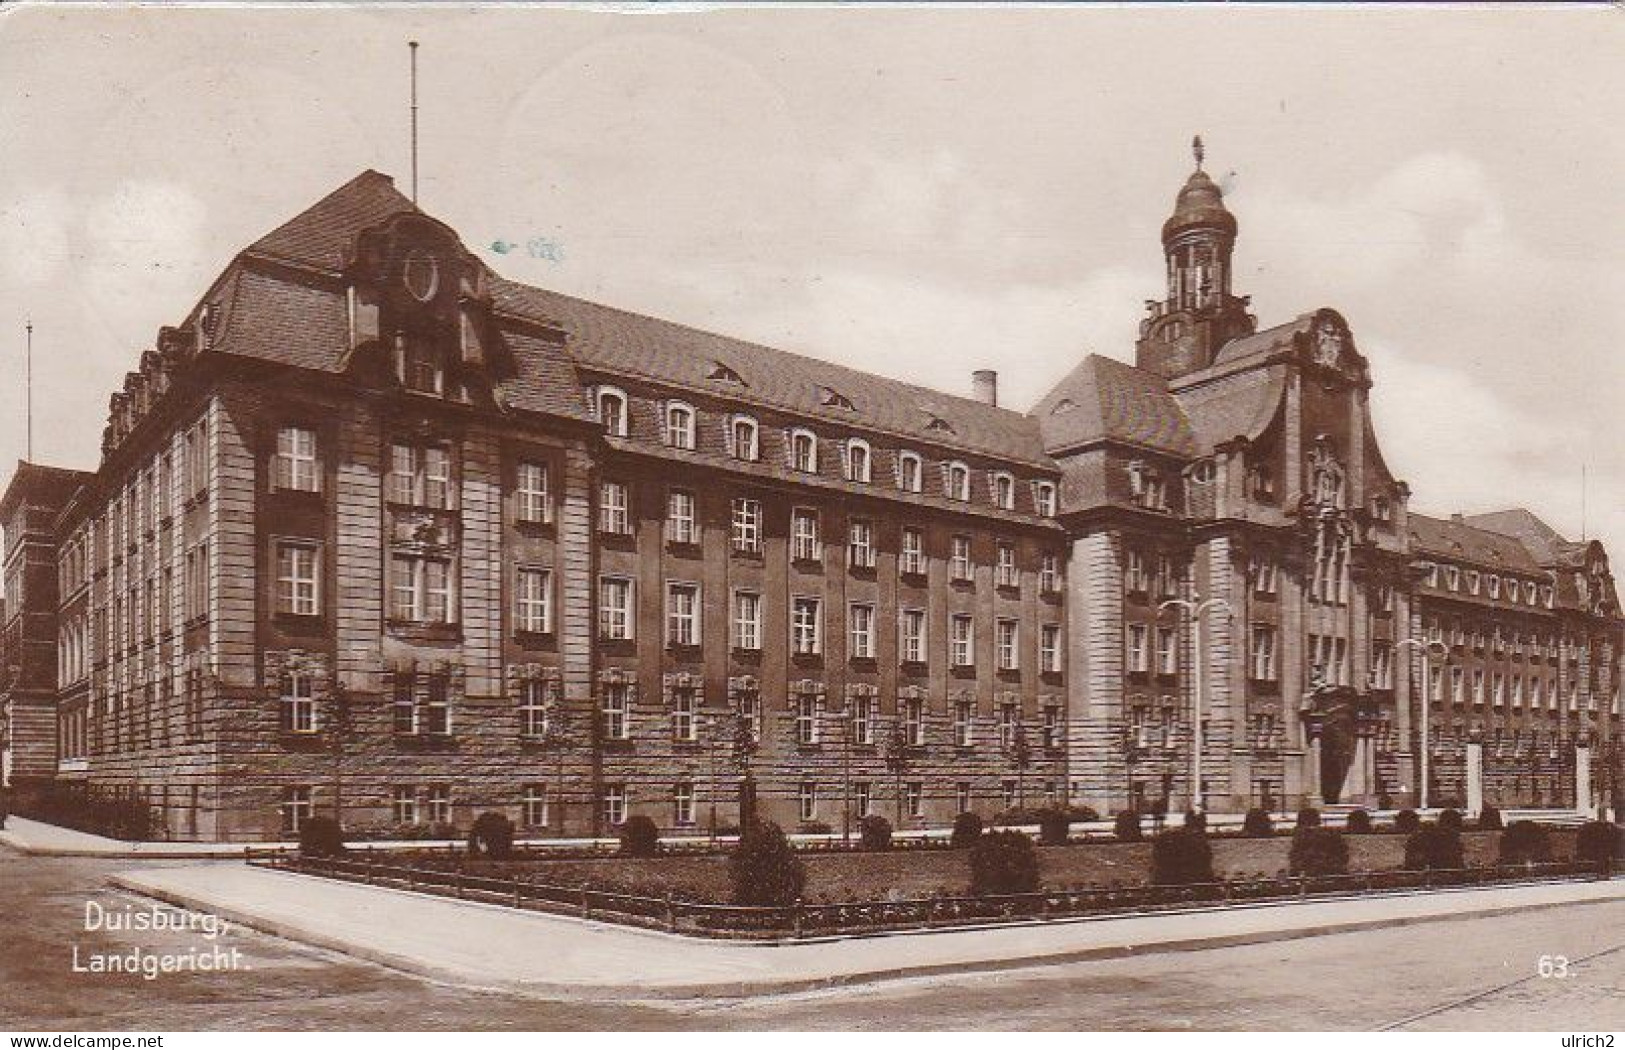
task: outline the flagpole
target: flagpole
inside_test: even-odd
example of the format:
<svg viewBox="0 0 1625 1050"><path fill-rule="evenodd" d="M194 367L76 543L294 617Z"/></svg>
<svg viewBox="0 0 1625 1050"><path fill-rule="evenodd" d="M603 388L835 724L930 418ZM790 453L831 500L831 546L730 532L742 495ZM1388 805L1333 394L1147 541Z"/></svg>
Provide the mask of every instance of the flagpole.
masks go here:
<svg viewBox="0 0 1625 1050"><path fill-rule="evenodd" d="M418 110L417 99L417 51L419 44L415 41L409 41L411 61L411 177L412 201L416 205L418 197L418 137L417 114Z"/></svg>
<svg viewBox="0 0 1625 1050"><path fill-rule="evenodd" d="M26 321L25 328L26 333L25 340L25 459L31 462L33 458L32 433L32 389L31 366L32 323L31 318Z"/></svg>

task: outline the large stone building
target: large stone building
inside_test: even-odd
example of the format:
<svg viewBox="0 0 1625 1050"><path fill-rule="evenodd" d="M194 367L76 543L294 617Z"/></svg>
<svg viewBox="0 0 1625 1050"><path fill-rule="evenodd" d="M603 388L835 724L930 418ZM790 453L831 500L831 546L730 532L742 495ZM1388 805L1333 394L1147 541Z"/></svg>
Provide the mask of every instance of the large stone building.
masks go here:
<svg viewBox="0 0 1625 1050"><path fill-rule="evenodd" d="M110 402L101 466L93 475L21 464L0 506L5 532L4 741L14 781L70 778L146 797L174 837L277 838L314 813L339 813L347 826L466 822L483 809L505 809L532 834L600 831L639 811L669 830L735 824L746 804L793 828L880 812L906 827L1063 801L1094 808L1418 803L1424 738L1432 802L1593 808L1618 777L1620 611L1601 546L1566 542L1525 510L1450 521L1419 516L1386 466L1367 413L1371 378L1344 318L1324 308L1263 332L1230 286L1236 222L1198 167L1163 228L1169 288L1142 325L1135 366L1092 355L1027 414L997 406L995 373L977 373L965 399L503 280L376 172L366 172L240 253L181 324L164 329Z"/></svg>

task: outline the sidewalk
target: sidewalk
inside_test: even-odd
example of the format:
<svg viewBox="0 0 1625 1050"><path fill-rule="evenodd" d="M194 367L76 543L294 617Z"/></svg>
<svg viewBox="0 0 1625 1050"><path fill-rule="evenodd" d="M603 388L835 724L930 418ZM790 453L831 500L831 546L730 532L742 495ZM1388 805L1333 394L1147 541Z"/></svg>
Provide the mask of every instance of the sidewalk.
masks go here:
<svg viewBox="0 0 1625 1050"><path fill-rule="evenodd" d="M1217 947L1560 905L1625 900L1625 879L1393 895L1308 903L1270 904L1129 917L1080 919L779 944L719 942L261 869L210 865L134 871L112 876L112 884L177 905L216 913L238 924L452 984L558 999L645 999L760 995L937 973L982 971L1151 952Z"/></svg>
<svg viewBox="0 0 1625 1050"><path fill-rule="evenodd" d="M121 841L12 815L7 820L5 829L0 831L0 844L30 855L47 856L92 856L139 859L202 859L226 857L240 859L244 856L244 845L210 842ZM256 849L276 848L277 843L254 844ZM285 847L292 848L297 844L288 843Z"/></svg>

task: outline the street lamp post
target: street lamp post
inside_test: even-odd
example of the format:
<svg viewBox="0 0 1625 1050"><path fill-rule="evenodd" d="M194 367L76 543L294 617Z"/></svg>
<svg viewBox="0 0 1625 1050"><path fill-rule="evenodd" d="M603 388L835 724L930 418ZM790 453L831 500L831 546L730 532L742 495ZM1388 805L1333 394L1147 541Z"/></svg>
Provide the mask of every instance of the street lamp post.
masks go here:
<svg viewBox="0 0 1625 1050"><path fill-rule="evenodd" d="M716 770L716 736L722 720L716 716L707 716L705 720L705 746L708 773L707 780L707 794L709 802L709 834L711 845L715 845L717 834L717 797L719 785Z"/></svg>
<svg viewBox="0 0 1625 1050"><path fill-rule="evenodd" d="M1193 633L1194 678L1193 683L1193 741L1191 761L1191 786L1192 810L1199 814L1205 812L1205 795L1202 784L1202 758L1204 747L1203 717L1205 680L1204 668L1203 617L1210 610L1222 607L1228 617L1233 615L1233 611L1226 599L1216 597L1203 600L1169 599L1159 603L1158 614L1170 607L1183 609L1192 621Z"/></svg>
<svg viewBox="0 0 1625 1050"><path fill-rule="evenodd" d="M843 728L842 767L843 789L842 824L843 845L849 847L851 843L851 788L850 765L853 729L853 714L850 697L846 707L842 709L841 720Z"/></svg>
<svg viewBox="0 0 1625 1050"><path fill-rule="evenodd" d="M1429 657L1435 649L1439 652L1441 661L1447 662L1449 654L1447 647L1440 641L1406 638L1395 643L1396 650L1408 646L1414 646L1421 654L1420 755L1420 779L1417 796L1419 809L1426 810L1429 805L1430 781L1430 704L1431 667Z"/></svg>

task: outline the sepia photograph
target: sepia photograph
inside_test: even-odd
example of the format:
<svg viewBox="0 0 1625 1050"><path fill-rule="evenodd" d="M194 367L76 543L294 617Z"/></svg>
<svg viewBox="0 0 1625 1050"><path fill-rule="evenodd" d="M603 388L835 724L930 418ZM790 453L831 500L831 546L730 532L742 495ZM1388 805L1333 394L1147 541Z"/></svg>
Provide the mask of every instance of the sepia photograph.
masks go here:
<svg viewBox="0 0 1625 1050"><path fill-rule="evenodd" d="M1625 1029L1625 616L1609 560L1625 551L1625 78L1625 11L1617 4L135 4L0 3L0 1028L10 1048L165 1048L383 1032L411 1047L545 1031L583 1042L689 1032L889 1033L915 1047L948 1033L1083 1032L1103 1042L1369 1040L1383 1033L1606 1050Z"/></svg>

